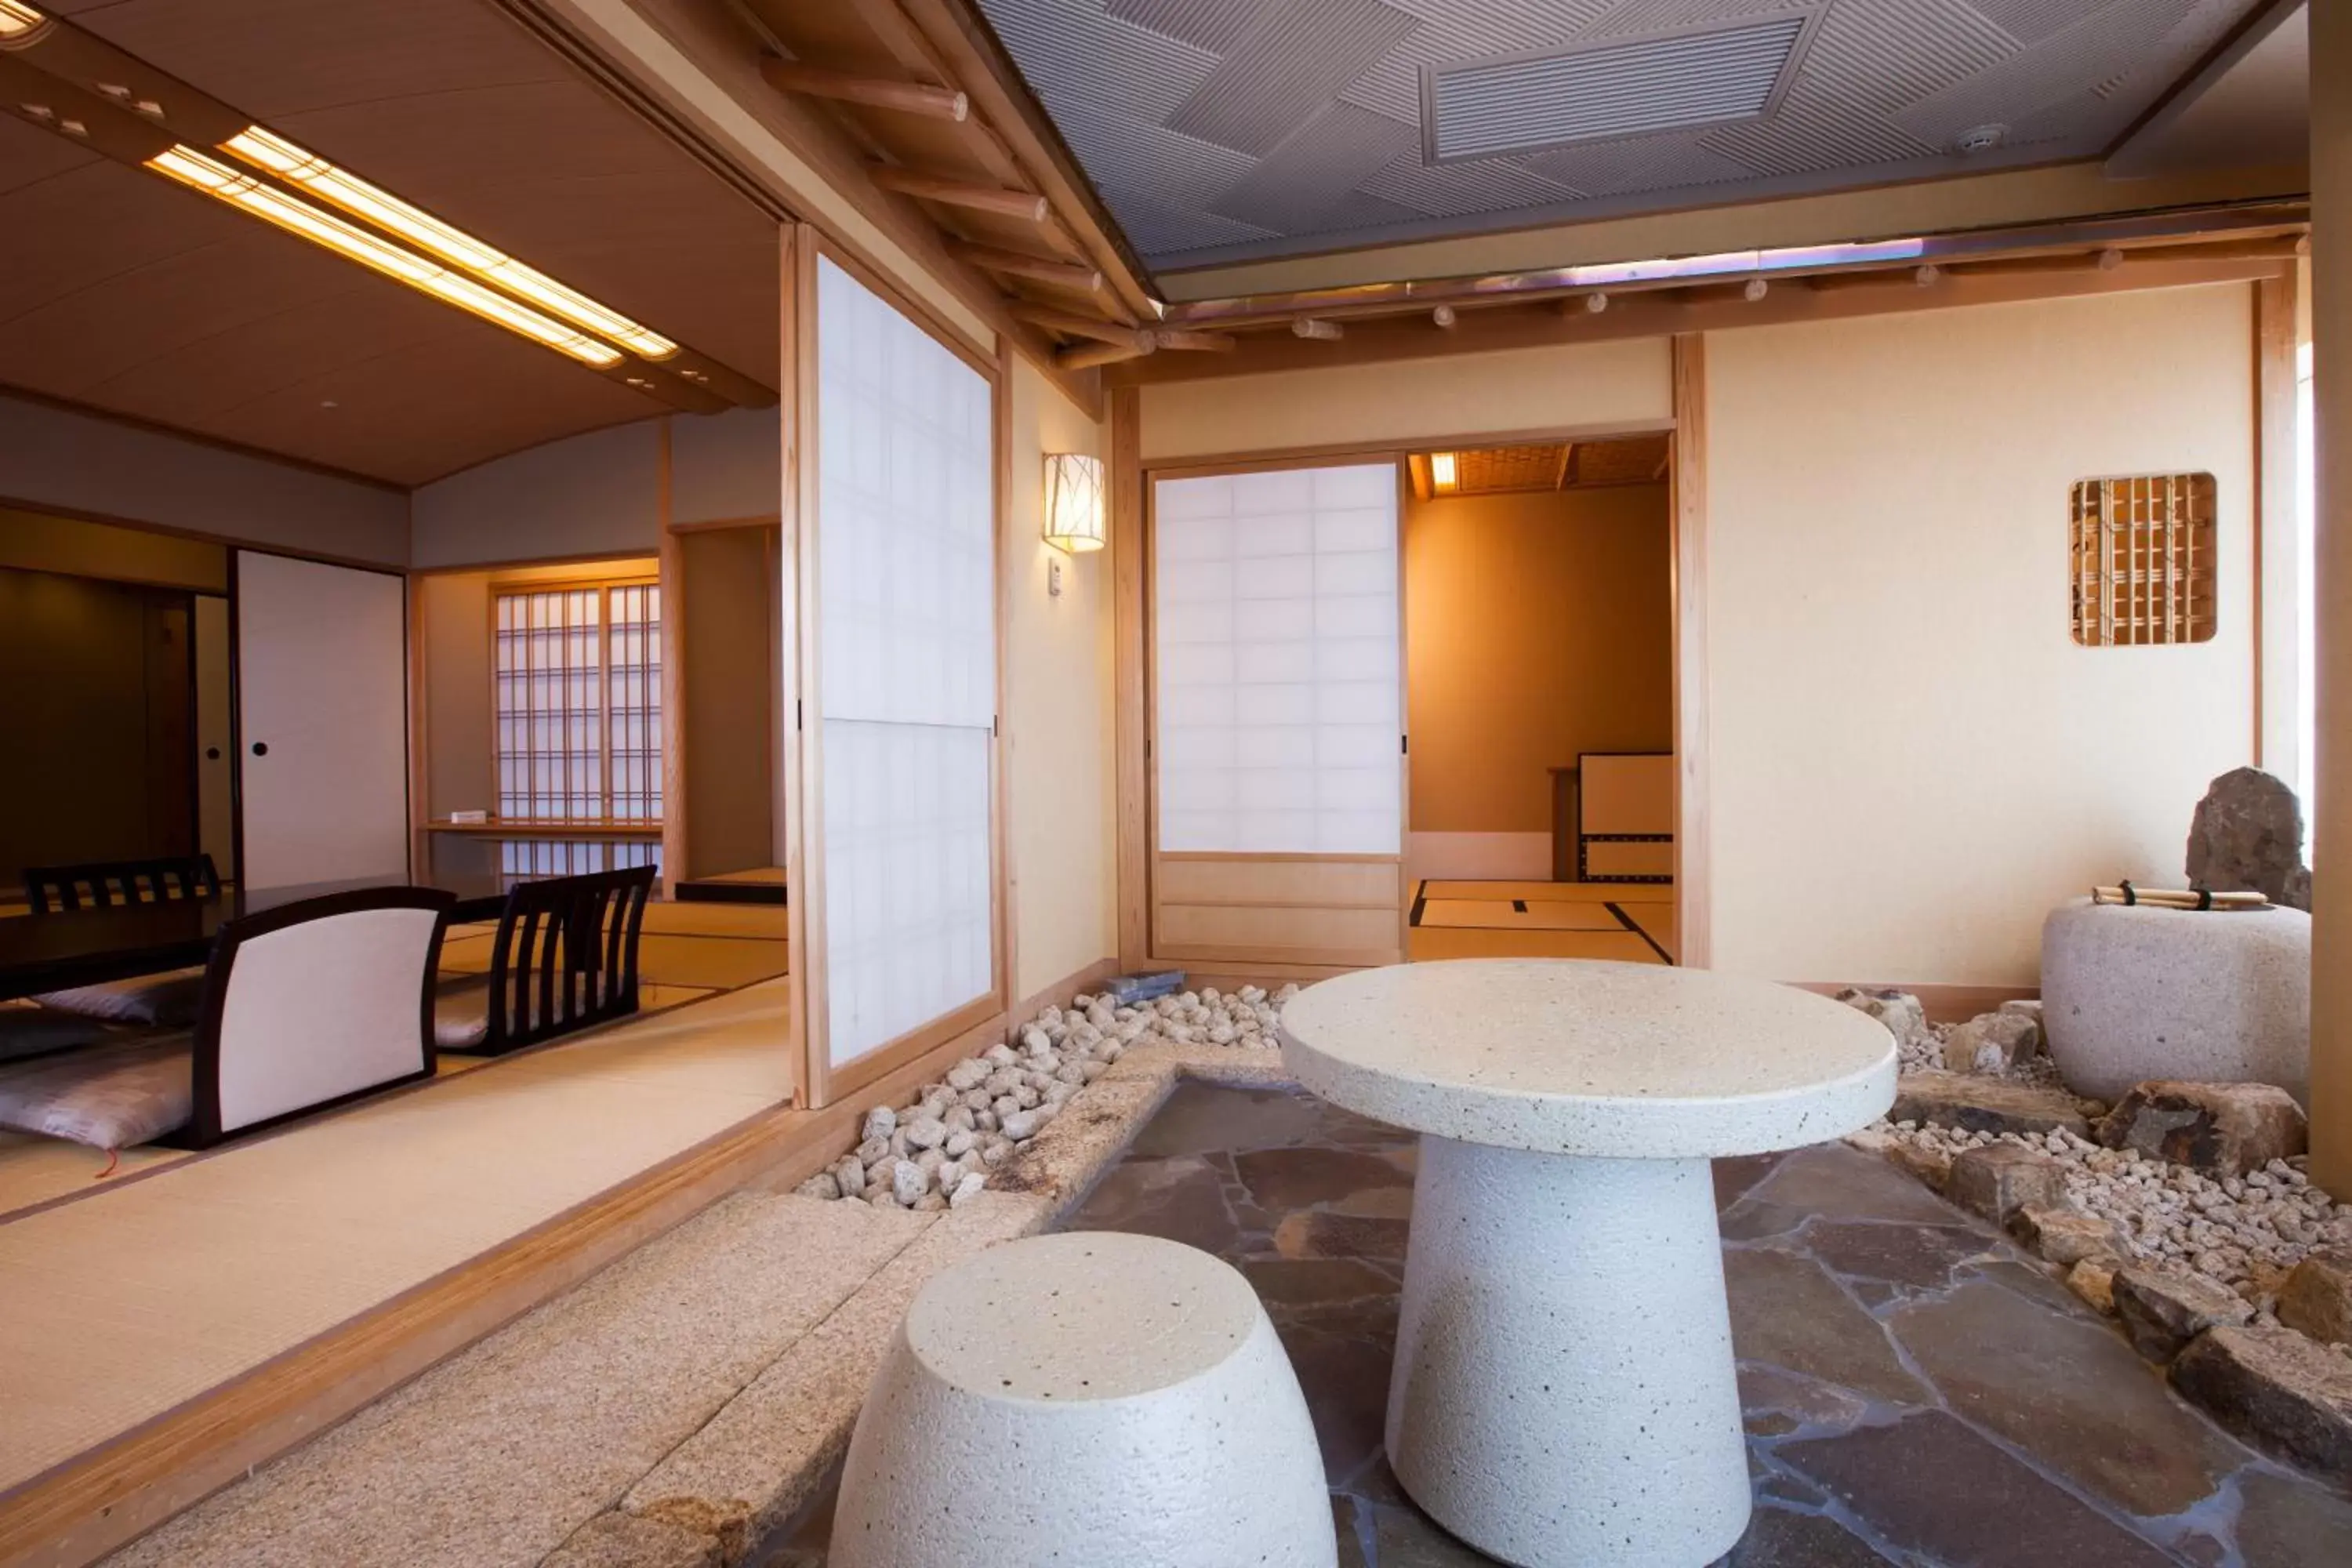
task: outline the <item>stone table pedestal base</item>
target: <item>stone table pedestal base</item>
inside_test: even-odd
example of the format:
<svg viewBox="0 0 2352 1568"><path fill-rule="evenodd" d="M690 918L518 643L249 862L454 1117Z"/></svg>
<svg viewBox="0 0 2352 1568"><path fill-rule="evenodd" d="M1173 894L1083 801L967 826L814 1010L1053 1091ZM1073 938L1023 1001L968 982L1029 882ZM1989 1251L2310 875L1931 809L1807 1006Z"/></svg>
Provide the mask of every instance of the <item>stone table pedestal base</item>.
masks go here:
<svg viewBox="0 0 2352 1568"><path fill-rule="evenodd" d="M1423 1135L1385 1440L1403 1489L1441 1524L1481 1551L1523 1568L1700 1568L1726 1553L1746 1531L1751 1502L1708 1160L1608 1159L1532 1152Z"/></svg>

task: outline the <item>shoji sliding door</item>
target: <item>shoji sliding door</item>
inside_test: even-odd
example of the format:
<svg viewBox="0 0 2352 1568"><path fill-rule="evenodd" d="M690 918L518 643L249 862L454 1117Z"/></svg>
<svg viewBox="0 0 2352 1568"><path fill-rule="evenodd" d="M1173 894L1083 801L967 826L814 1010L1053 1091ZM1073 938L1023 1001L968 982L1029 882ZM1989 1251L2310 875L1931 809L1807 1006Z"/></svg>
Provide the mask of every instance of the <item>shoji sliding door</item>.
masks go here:
<svg viewBox="0 0 2352 1568"><path fill-rule="evenodd" d="M800 965L819 1092L837 1093L909 1051L984 1018L1001 1005L994 812L997 682L993 382L829 258L818 258L803 299L815 333L814 471L800 488L809 510L800 545L807 613L803 752L803 869L792 899L810 901L802 926L812 961Z"/></svg>
<svg viewBox="0 0 2352 1568"><path fill-rule="evenodd" d="M1151 505L1153 757L1152 946L1156 957L1194 963L1381 964L1402 958L1403 786L1398 468L1385 462L1154 479Z"/></svg>

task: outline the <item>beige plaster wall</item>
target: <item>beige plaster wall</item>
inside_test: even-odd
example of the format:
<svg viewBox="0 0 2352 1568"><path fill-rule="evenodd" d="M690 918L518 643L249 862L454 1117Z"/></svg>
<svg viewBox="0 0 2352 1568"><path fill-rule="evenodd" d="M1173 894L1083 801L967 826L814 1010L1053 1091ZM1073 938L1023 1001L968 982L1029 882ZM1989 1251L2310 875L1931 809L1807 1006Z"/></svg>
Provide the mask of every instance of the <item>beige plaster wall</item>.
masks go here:
<svg viewBox="0 0 2352 1568"><path fill-rule="evenodd" d="M1550 347L1146 385L1141 391L1142 453L1147 462L1321 446L1359 445L1533 430L1656 426L1672 417L1671 359L1665 339L1643 339L1573 347Z"/></svg>
<svg viewBox="0 0 2352 1568"><path fill-rule="evenodd" d="M2042 916L2058 901L2121 877L2177 885L2189 814L2210 778L2249 760L2255 718L2252 636L2252 289L2235 285L1715 333L1706 341L1713 941L1717 966L1782 979L2034 984ZM2077 479L2199 470L2217 478L2221 552L2218 637L2190 647L2084 648L2069 636L2068 493Z"/></svg>
<svg viewBox="0 0 2352 1568"><path fill-rule="evenodd" d="M1015 359L1008 384L1011 435L1006 637L1008 826L1015 941L1014 997L1027 996L1117 952L1117 888L1111 552L1066 556L1042 541L1043 453L1108 454L1108 432L1024 360ZM1048 594L1049 571L1061 563L1063 593Z"/></svg>

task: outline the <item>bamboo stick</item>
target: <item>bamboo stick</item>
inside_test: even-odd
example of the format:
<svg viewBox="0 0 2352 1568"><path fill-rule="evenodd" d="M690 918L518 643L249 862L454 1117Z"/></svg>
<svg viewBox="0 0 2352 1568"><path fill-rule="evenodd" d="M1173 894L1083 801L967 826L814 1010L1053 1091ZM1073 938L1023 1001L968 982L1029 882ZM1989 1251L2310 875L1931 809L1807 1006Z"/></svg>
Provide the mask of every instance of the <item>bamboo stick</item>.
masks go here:
<svg viewBox="0 0 2352 1568"><path fill-rule="evenodd" d="M2170 910L2231 911L2269 909L2271 900L2258 891L2202 891L2191 889L2139 889L2123 886L2099 886L2093 889L2093 902L2097 905L2126 905Z"/></svg>

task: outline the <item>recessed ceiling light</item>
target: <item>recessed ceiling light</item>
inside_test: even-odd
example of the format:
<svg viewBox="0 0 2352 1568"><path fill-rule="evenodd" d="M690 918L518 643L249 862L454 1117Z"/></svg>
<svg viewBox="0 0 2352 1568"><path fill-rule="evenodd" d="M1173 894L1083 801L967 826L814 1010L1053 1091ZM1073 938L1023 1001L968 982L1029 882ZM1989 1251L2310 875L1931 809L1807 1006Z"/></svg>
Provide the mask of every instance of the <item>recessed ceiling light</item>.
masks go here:
<svg viewBox="0 0 2352 1568"><path fill-rule="evenodd" d="M0 37L16 37L30 32L48 20L43 13L18 0L0 0Z"/></svg>
<svg viewBox="0 0 2352 1568"><path fill-rule="evenodd" d="M340 405L336 399L322 399L320 405L322 409L333 410L339 408Z"/></svg>
<svg viewBox="0 0 2352 1568"><path fill-rule="evenodd" d="M183 144L147 160L147 167L369 268L591 365L604 369L625 358L617 350L339 217L318 209L276 187L228 167Z"/></svg>
<svg viewBox="0 0 2352 1568"><path fill-rule="evenodd" d="M1451 452L1440 452L1433 455L1431 460L1433 485L1436 488L1452 488L1456 483L1457 472L1456 456Z"/></svg>
<svg viewBox="0 0 2352 1568"><path fill-rule="evenodd" d="M467 234L383 191L314 153L257 126L250 127L226 143L226 150L348 213L399 237L442 261L463 269L584 331L618 342L647 360L663 360L677 353L677 345L625 316L551 279Z"/></svg>

